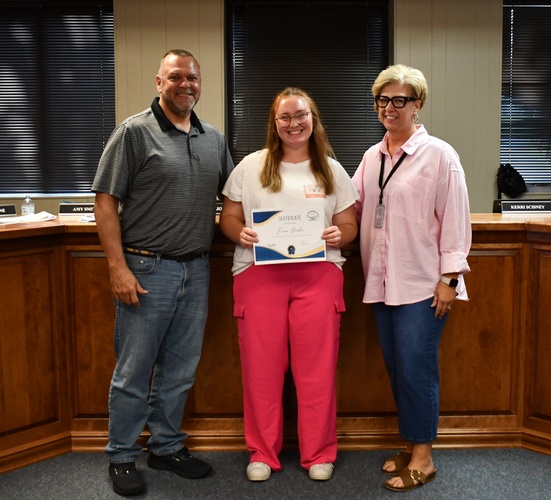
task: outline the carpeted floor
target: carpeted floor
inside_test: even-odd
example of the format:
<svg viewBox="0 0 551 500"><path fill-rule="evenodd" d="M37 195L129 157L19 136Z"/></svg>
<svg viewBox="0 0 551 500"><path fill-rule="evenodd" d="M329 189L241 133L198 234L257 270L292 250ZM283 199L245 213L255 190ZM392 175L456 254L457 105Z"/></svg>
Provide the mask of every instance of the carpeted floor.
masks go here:
<svg viewBox="0 0 551 500"><path fill-rule="evenodd" d="M408 493L397 493L386 490L383 485L386 477L380 470L381 463L393 452L383 450L373 451L343 451L339 453L332 480L325 482L313 482L300 466L297 451L290 451L281 453L283 471L273 474L267 482L251 483L246 479L245 470L248 460L248 452L223 452L194 453L199 457L211 462L215 471L208 476L197 480L185 480L172 473L148 469L143 455L137 463L147 483L147 493L132 498L158 500L187 499L257 499L261 500L284 499L389 499L393 498L453 500L551 500L551 456L520 449L437 450L433 453L438 472L435 481ZM121 499L112 491L106 456L101 453L71 453L0 475L0 499L68 500Z"/></svg>

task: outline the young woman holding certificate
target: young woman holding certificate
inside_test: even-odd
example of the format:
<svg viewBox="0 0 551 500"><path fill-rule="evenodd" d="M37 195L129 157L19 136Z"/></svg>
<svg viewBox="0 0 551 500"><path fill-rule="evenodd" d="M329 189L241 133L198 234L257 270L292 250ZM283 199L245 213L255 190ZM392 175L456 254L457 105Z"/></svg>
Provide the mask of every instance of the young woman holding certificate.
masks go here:
<svg viewBox="0 0 551 500"><path fill-rule="evenodd" d="M335 159L316 105L307 93L297 88L286 88L276 96L270 110L266 148L248 155L237 166L223 189L225 198L219 224L223 233L236 244L232 271L234 276L234 314L237 318L243 381L245 438L251 456L246 475L252 481L263 481L282 468L279 459L283 438L283 417L282 398L285 374L289 366L289 351L298 404L298 433L301 463L314 481L331 479L337 452L335 377L339 342L341 313L345 311L341 247L356 238L357 228L354 206L357 194L348 174ZM326 244L325 261L290 258L283 263L254 263L254 243L262 244L253 229L252 210L257 209L277 212L295 208L294 216L310 209L325 218L324 229L318 238ZM289 245L291 255L297 250Z"/></svg>

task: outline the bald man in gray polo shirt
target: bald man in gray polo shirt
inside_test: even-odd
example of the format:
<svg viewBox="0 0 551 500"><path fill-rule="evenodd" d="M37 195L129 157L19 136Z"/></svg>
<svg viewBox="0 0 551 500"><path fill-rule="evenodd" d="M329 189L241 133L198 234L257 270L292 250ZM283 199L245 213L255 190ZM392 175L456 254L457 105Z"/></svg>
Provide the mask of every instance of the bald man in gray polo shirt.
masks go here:
<svg viewBox="0 0 551 500"><path fill-rule="evenodd" d="M210 273L208 254L214 232L216 199L234 166L224 136L212 126L198 118L193 109L200 97L201 77L199 64L192 54L183 50L171 50L162 58L156 82L159 94L149 109L127 119L114 130L102 155L92 189L96 193L95 214L99 236L107 259L116 311L115 352L117 359L109 394L109 442L106 449L110 461L109 470L115 492L121 495L139 494L145 490L145 483L134 462L143 450L137 441L146 424L151 434L148 443L148 467L173 472L185 478L203 477L211 471L211 465L191 455L183 443L187 435L182 429L183 412L188 393L193 384L200 356L207 314Z"/></svg>

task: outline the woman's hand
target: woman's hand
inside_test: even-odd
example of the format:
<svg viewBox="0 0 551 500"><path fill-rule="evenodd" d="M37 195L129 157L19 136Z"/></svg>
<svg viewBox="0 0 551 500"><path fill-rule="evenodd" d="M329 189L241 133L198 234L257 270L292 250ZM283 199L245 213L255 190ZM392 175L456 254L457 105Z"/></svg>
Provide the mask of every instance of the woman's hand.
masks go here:
<svg viewBox="0 0 551 500"><path fill-rule="evenodd" d="M239 235L239 244L246 248L252 248L254 243L256 243L259 241L256 232L250 228L246 226L244 226L241 231Z"/></svg>
<svg viewBox="0 0 551 500"><path fill-rule="evenodd" d="M338 226L334 225L327 228L323 231L322 235L322 239L325 240L327 245L337 247L341 246L342 236L341 231Z"/></svg>
<svg viewBox="0 0 551 500"><path fill-rule="evenodd" d="M431 307L435 307L435 317L442 319L451 310L457 294L455 289L449 286L443 282L439 281L434 294L434 298Z"/></svg>

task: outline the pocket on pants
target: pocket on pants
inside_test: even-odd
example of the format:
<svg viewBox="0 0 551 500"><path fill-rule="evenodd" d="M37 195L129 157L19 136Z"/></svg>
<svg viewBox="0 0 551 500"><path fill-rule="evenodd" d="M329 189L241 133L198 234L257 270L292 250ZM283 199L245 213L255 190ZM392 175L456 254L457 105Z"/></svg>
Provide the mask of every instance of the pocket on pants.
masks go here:
<svg viewBox="0 0 551 500"><path fill-rule="evenodd" d="M338 313L342 313L346 311L346 308L344 298L342 298L334 302L336 312Z"/></svg>
<svg viewBox="0 0 551 500"><path fill-rule="evenodd" d="M233 314L234 317L239 318L244 318L245 306L242 304L238 303L234 303Z"/></svg>
<svg viewBox="0 0 551 500"><path fill-rule="evenodd" d="M133 274L137 276L151 273L156 269L157 265L157 259L154 258L131 254L125 254L125 259L129 268Z"/></svg>

